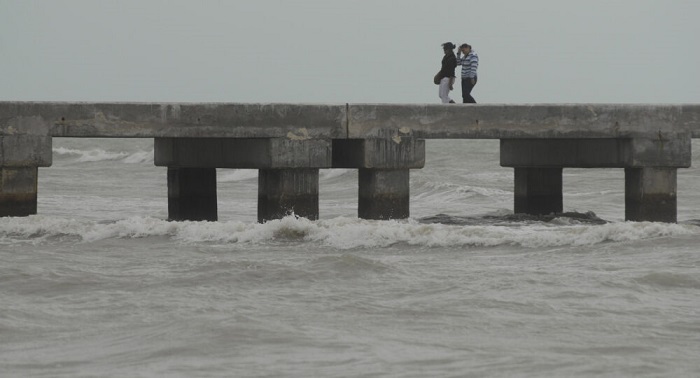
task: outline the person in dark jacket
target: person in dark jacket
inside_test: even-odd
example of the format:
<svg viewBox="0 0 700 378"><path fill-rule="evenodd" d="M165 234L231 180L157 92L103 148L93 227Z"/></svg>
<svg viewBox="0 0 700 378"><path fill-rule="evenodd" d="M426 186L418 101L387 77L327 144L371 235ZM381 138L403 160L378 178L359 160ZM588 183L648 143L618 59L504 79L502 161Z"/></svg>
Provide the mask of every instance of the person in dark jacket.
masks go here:
<svg viewBox="0 0 700 378"><path fill-rule="evenodd" d="M437 76L439 80L439 96L443 103L455 103L449 96L449 91L452 90L455 78L455 71L457 64L457 60L453 51L456 47L452 42L447 42L442 44L444 55L441 68Z"/></svg>

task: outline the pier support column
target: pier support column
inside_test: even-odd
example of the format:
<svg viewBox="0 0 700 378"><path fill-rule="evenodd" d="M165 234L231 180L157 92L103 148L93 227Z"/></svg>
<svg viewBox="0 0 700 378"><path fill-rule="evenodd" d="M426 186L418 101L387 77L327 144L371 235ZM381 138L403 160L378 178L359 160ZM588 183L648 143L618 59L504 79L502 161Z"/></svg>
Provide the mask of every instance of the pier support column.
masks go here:
<svg viewBox="0 0 700 378"><path fill-rule="evenodd" d="M563 209L562 180L563 168L529 168L515 167L515 201L514 212L535 215L544 215L552 213L561 213Z"/></svg>
<svg viewBox="0 0 700 378"><path fill-rule="evenodd" d="M27 216L37 214L37 191L38 167L0 167L0 216Z"/></svg>
<svg viewBox="0 0 700 378"><path fill-rule="evenodd" d="M389 219L404 219L408 218L410 214L409 207L410 191L409 178L409 169L398 169L394 170L380 169L361 169L359 171L359 187L358 214L359 218L366 219L382 220Z"/></svg>
<svg viewBox="0 0 700 378"><path fill-rule="evenodd" d="M640 168L625 168L625 220L630 221L643 221L677 223L677 169L673 167L644 167Z"/></svg>
<svg viewBox="0 0 700 378"><path fill-rule="evenodd" d="M425 164L425 140L417 139L409 136L395 135L390 134L384 139L350 139L333 141L333 168L359 168L358 217L364 219L382 220L393 219L407 219L410 215L410 192L409 175L410 169L422 168Z"/></svg>
<svg viewBox="0 0 700 378"><path fill-rule="evenodd" d="M182 168L168 167L167 182L168 180L168 211L170 220L181 221L218 221L217 204L216 181L216 168Z"/></svg>
<svg viewBox="0 0 700 378"><path fill-rule="evenodd" d="M258 222L263 223L270 220L282 218L293 213L297 216L315 220L319 219L319 169L311 168L307 169L260 169L258 179Z"/></svg>

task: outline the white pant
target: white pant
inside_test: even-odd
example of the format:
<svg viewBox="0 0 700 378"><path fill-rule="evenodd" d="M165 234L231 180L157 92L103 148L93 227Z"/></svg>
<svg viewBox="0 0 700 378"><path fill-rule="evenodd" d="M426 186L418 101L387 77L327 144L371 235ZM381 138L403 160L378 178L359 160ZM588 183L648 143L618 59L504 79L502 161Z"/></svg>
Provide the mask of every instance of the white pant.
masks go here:
<svg viewBox="0 0 700 378"><path fill-rule="evenodd" d="M439 96L442 101L442 103L450 103L452 100L449 96L451 78L446 77L441 79L439 86Z"/></svg>

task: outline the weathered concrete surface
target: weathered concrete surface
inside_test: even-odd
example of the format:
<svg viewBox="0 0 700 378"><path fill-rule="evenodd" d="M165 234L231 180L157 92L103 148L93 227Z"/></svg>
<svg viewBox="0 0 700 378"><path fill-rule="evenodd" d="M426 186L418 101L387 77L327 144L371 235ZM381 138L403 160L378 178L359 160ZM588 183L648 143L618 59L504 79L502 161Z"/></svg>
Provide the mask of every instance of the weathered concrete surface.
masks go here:
<svg viewBox="0 0 700 378"><path fill-rule="evenodd" d="M62 137L176 137L277 138L301 139L330 138L345 138L347 134L346 105L254 104L222 103L71 103L49 102L0 102L0 135L7 135L19 132Z"/></svg>
<svg viewBox="0 0 700 378"><path fill-rule="evenodd" d="M690 133L693 137L700 138L700 105L566 104L488 104L470 105L408 104L404 105L382 104L349 104L327 105L212 103L89 103L40 102L0 102L0 135L24 134L45 135L49 134L60 137L211 137L244 138L286 137L299 139L314 138L389 138L397 136L411 136L422 139L439 138L627 138L656 133Z"/></svg>
<svg viewBox="0 0 700 378"><path fill-rule="evenodd" d="M263 223L270 220L282 218L291 214L316 221L319 217L319 169L260 169L258 179L258 222Z"/></svg>
<svg viewBox="0 0 700 378"><path fill-rule="evenodd" d="M584 104L482 105L426 105L350 104L348 108L348 138L390 138L394 136L410 136L427 139L480 138L625 138L662 134L691 134L700 138L700 105L634 105Z"/></svg>
<svg viewBox="0 0 700 378"><path fill-rule="evenodd" d="M47 167L52 165L52 139L49 135L19 134L17 135L0 135L0 167Z"/></svg>
<svg viewBox="0 0 700 378"><path fill-rule="evenodd" d="M403 138L399 137L391 139L357 139L333 140L333 168L363 168L386 169L408 169L423 168L425 164L425 141L412 138Z"/></svg>
<svg viewBox="0 0 700 378"><path fill-rule="evenodd" d="M45 136L50 134L50 125L35 108L29 111L25 111L24 103L6 102L0 102L0 135L30 135ZM47 108L52 110L52 107Z"/></svg>
<svg viewBox="0 0 700 378"><path fill-rule="evenodd" d="M511 167L566 167L589 168L617 168L653 166L660 167L689 167L691 163L691 141L689 133L668 138L641 139L500 139L500 161L502 166Z"/></svg>
<svg viewBox="0 0 700 378"><path fill-rule="evenodd" d="M535 215L547 215L553 213L561 213L563 209L562 168L515 168L515 185L514 212Z"/></svg>
<svg viewBox="0 0 700 378"><path fill-rule="evenodd" d="M0 169L0 216L29 216L37 213L37 189L38 167L5 167Z"/></svg>
<svg viewBox="0 0 700 378"><path fill-rule="evenodd" d="M663 168L650 167L646 168L625 168L625 220L630 221L645 221L673 223L677 222L677 170L673 168Z"/></svg>
<svg viewBox="0 0 700 378"><path fill-rule="evenodd" d="M285 138L253 139L213 138L156 138L154 144L155 166L183 167L238 168L260 169L267 168L330 168L332 155L331 150L331 140L318 139L298 140Z"/></svg>
<svg viewBox="0 0 700 378"><path fill-rule="evenodd" d="M381 169L359 169L359 187L358 210L358 217L364 219L382 220L391 219L407 219L410 215L410 187L409 183L410 171L407 169L387 170Z"/></svg>
<svg viewBox="0 0 700 378"><path fill-rule="evenodd" d="M626 167L666 167L687 168L691 166L692 154L692 140L689 134L681 135L670 135L651 139L641 138L632 139L623 145L622 153L625 159Z"/></svg>
<svg viewBox="0 0 700 378"><path fill-rule="evenodd" d="M170 220L181 221L218 221L216 181L216 170L213 168L168 168L167 180L168 182L168 212Z"/></svg>

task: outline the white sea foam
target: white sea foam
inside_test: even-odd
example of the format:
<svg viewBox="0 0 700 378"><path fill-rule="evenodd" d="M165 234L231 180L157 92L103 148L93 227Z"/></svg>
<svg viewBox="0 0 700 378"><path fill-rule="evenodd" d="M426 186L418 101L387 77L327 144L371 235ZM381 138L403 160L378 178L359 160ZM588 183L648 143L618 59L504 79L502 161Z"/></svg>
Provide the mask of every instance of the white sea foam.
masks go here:
<svg viewBox="0 0 700 378"><path fill-rule="evenodd" d="M219 171L217 177L217 181L222 183L243 181L257 179L258 177L258 169L225 169ZM319 177L322 180L330 180L345 176L347 174L352 171L349 169L321 169Z"/></svg>
<svg viewBox="0 0 700 378"><path fill-rule="evenodd" d="M153 150L148 151L124 152L118 152L108 151L101 149L88 149L90 150L73 149L62 147L52 149L54 153L60 156L74 157L76 162L80 163L91 162L116 161L122 161L128 164L132 164L152 162L154 153Z"/></svg>
<svg viewBox="0 0 700 378"><path fill-rule="evenodd" d="M462 185L446 182L426 182L422 184L427 191L419 192L415 195L415 198L419 198L422 196L446 195L450 196L454 199L463 198L469 198L477 196L485 197L508 196L512 196L514 192L502 190L494 187L486 187L466 185Z"/></svg>
<svg viewBox="0 0 700 378"><path fill-rule="evenodd" d="M254 169L226 169L224 170L220 170L217 174L217 181L222 183L231 182L235 182L247 180L258 179L258 170Z"/></svg>
<svg viewBox="0 0 700 378"><path fill-rule="evenodd" d="M123 162L128 164L151 163L154 161L154 149L149 151L140 151L132 153L127 156L123 159Z"/></svg>
<svg viewBox="0 0 700 378"><path fill-rule="evenodd" d="M626 222L591 225L552 223L537 223L523 224L516 227L491 225L471 226L420 223L414 220L404 221L373 221L342 217L326 220L312 221L290 217L261 224L235 221L221 222L173 222L147 217L133 217L110 223L101 223L42 216L33 216L25 218L0 218L0 239L21 242L45 242L47 238L58 236L74 236L87 243L114 238L168 237L186 243L250 243L257 244L287 242L316 243L337 249L380 248L400 244L430 247L492 247L506 245L534 248L593 245L606 242L623 242L679 235L700 234L700 226L641 222Z"/></svg>
<svg viewBox="0 0 700 378"><path fill-rule="evenodd" d="M323 180L329 180L337 178L342 177L349 174L354 170L350 169L344 169L337 168L333 169L321 169L320 172L320 179Z"/></svg>

